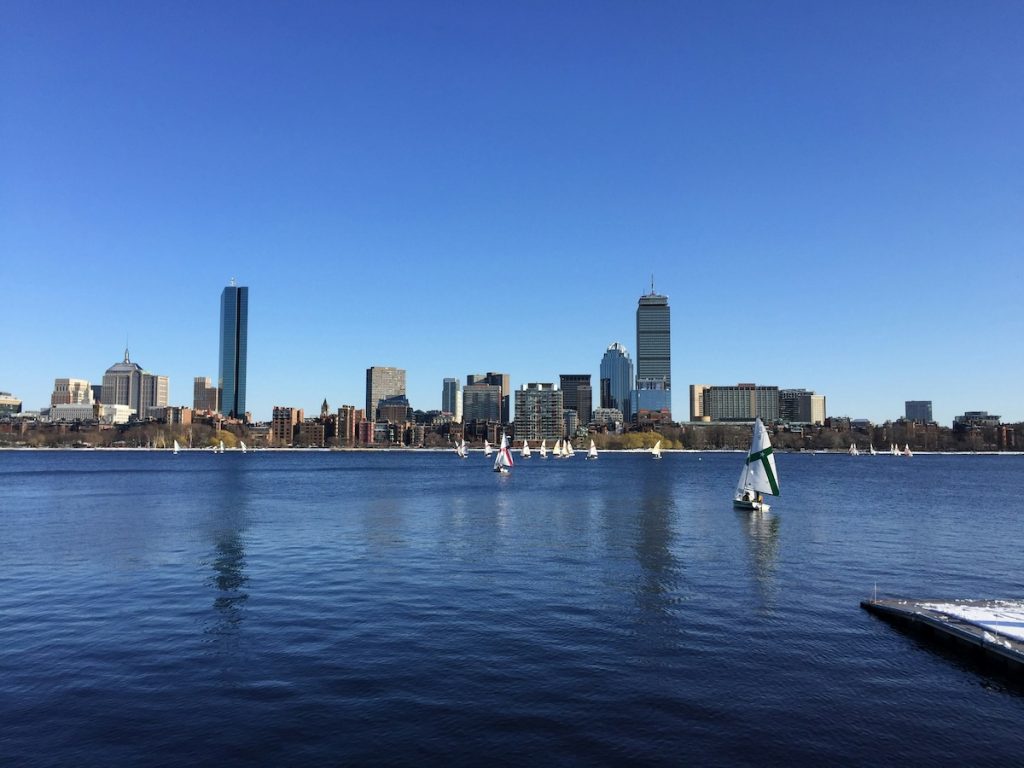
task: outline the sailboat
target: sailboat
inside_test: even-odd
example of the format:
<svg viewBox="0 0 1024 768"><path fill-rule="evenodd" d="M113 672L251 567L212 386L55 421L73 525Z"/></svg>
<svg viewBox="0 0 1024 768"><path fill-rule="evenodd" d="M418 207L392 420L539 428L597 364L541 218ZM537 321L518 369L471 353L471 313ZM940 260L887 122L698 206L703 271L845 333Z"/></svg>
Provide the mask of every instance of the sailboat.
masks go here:
<svg viewBox="0 0 1024 768"><path fill-rule="evenodd" d="M902 453L903 456L908 457L912 457L913 455L909 447L909 444L905 444L905 447Z"/></svg>
<svg viewBox="0 0 1024 768"><path fill-rule="evenodd" d="M900 453L896 445L893 443L891 446L890 450L890 454L894 456L898 456L901 454Z"/></svg>
<svg viewBox="0 0 1024 768"><path fill-rule="evenodd" d="M658 440L651 450L654 459L662 459L661 440Z"/></svg>
<svg viewBox="0 0 1024 768"><path fill-rule="evenodd" d="M873 444L874 443L869 443L869 454L874 457L877 453L876 449L874 449Z"/></svg>
<svg viewBox="0 0 1024 768"><path fill-rule="evenodd" d="M523 445L521 451L521 457L524 459L529 459L532 454L529 446L528 441L524 440Z"/></svg>
<svg viewBox="0 0 1024 768"><path fill-rule="evenodd" d="M223 454L225 451L225 446L223 440L219 441L219 446L217 452Z"/></svg>
<svg viewBox="0 0 1024 768"><path fill-rule="evenodd" d="M762 494L779 495L779 488L773 451L767 431L759 417L754 420L752 442L734 494L734 508L757 511L767 510L770 506L762 501Z"/></svg>
<svg viewBox="0 0 1024 768"><path fill-rule="evenodd" d="M595 443L591 438L588 452L586 456L586 460L594 460L598 459L598 454Z"/></svg>
<svg viewBox="0 0 1024 768"><path fill-rule="evenodd" d="M860 456L859 451L855 443L851 443L848 452L850 456Z"/></svg>
<svg viewBox="0 0 1024 768"><path fill-rule="evenodd" d="M484 443L484 455L488 457L492 454L492 448L488 441L485 438Z"/></svg>
<svg viewBox="0 0 1024 768"><path fill-rule="evenodd" d="M546 440L542 440L542 442L539 451L540 457L546 460L548 452L546 446Z"/></svg>
<svg viewBox="0 0 1024 768"><path fill-rule="evenodd" d="M455 451L457 456L462 459L467 459L467 452L465 440L464 439L455 444Z"/></svg>
<svg viewBox="0 0 1024 768"><path fill-rule="evenodd" d="M509 450L507 437L503 434L499 448L494 462L493 471L505 474L509 474L509 468L513 467L513 462L510 450Z"/></svg>
<svg viewBox="0 0 1024 768"><path fill-rule="evenodd" d="M240 449L242 453L247 453L247 447L245 443L246 442L239 440L240 445Z"/></svg>
<svg viewBox="0 0 1024 768"><path fill-rule="evenodd" d="M561 458L563 455L563 443L561 439L558 439L554 444L552 452L555 458Z"/></svg>
<svg viewBox="0 0 1024 768"><path fill-rule="evenodd" d="M173 454L176 455L178 454L180 450L180 446L177 440L174 440L173 445Z"/></svg>
<svg viewBox="0 0 1024 768"><path fill-rule="evenodd" d="M563 447L563 458L569 458L573 456L575 452L571 443L571 439L567 439Z"/></svg>

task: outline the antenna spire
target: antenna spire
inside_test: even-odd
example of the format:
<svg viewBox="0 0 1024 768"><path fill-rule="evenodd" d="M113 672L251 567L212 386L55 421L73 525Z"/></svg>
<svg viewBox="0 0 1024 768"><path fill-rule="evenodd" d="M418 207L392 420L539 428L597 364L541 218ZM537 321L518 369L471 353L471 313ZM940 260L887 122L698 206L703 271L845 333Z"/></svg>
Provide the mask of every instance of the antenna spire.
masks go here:
<svg viewBox="0 0 1024 768"><path fill-rule="evenodd" d="M651 277L651 295L655 294L654 274L652 272Z"/></svg>

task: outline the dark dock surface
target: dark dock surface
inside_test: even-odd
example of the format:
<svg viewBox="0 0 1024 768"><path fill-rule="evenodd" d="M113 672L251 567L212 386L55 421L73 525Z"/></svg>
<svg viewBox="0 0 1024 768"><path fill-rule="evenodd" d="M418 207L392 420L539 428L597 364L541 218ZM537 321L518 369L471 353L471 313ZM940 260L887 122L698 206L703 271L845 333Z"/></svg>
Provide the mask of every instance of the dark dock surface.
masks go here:
<svg viewBox="0 0 1024 768"><path fill-rule="evenodd" d="M895 623L925 630L944 638L952 640L961 647L979 650L992 658L1004 661L1014 673L1024 673L1024 600L971 600L873 599L861 601L861 606L870 612Z"/></svg>

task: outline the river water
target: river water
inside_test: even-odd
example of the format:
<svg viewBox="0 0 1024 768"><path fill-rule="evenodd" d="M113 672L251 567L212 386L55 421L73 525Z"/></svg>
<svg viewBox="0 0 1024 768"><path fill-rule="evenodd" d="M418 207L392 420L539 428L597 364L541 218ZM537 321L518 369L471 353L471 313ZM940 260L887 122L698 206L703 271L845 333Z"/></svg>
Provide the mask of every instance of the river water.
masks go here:
<svg viewBox="0 0 1024 768"><path fill-rule="evenodd" d="M736 453L603 454L598 461L518 459L510 476L496 475L479 451L463 462L450 453L286 452L212 453L23 451L0 454L0 765L438 764L657 764L776 765L796 763L1020 764L1024 757L1024 687L1010 677L872 617L858 603L872 595L941 598L1023 598L1024 457L777 455L782 494L763 515L733 511L730 498L743 458Z"/></svg>

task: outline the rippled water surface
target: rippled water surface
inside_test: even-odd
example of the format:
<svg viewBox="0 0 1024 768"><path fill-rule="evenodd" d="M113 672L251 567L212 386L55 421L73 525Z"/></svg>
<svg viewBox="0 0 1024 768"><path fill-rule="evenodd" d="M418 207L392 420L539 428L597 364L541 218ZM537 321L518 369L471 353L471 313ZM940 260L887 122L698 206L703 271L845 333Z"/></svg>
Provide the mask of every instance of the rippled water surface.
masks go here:
<svg viewBox="0 0 1024 768"><path fill-rule="evenodd" d="M1020 764L1024 750L1024 689L1011 678L875 619L858 606L877 584L880 596L1023 598L1024 458L984 456L867 457L779 455L783 494L764 515L735 512L730 497L743 458L738 454L603 454L599 461L520 459L509 477L495 475L479 452L464 462L447 453L191 453L83 452L0 452L0 764L517 764L702 763L729 764L856 763Z"/></svg>

